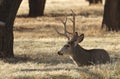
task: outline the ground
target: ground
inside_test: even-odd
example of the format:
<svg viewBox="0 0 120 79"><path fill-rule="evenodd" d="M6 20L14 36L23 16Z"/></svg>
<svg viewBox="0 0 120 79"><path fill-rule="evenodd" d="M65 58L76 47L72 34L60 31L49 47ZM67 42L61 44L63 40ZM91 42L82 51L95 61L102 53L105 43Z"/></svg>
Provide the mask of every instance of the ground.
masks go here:
<svg viewBox="0 0 120 79"><path fill-rule="evenodd" d="M120 32L107 32L103 29L101 29L101 25L103 13L103 5L95 5L89 6L88 3L83 0L76 0L76 2L73 1L75 0L59 0L61 1L55 0L47 0L47 3L45 9L45 14L43 17L29 18L27 17L28 11L28 7L27 0L24 0L21 5L15 21L14 30L14 50L15 58L13 58L5 60L0 60L0 79L119 79L120 77ZM58 20L60 19L64 19L64 15L68 15L68 18L72 18L71 15L71 8L76 14L76 31L80 33L79 34L83 33L85 34L85 38L81 44L80 45L85 48L88 49L98 48L107 50L111 58L111 63L104 64L100 65L96 65L88 66L77 67L73 62L68 56L59 56L57 55L57 51L67 42L67 38L58 35L54 29L55 27L60 30L59 31L63 32L63 24ZM69 20L68 23L68 30L71 31L72 24Z"/></svg>

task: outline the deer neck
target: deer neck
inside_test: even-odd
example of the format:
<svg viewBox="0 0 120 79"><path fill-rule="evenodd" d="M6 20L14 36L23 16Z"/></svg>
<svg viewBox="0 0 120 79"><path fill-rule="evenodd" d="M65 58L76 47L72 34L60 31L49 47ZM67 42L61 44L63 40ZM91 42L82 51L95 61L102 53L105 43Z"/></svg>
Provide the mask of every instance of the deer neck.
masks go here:
<svg viewBox="0 0 120 79"><path fill-rule="evenodd" d="M74 47L74 53L86 54L87 52L87 50L82 47L81 47L78 43L76 47Z"/></svg>
<svg viewBox="0 0 120 79"><path fill-rule="evenodd" d="M73 50L73 55L71 57L74 63L78 65L82 65L90 63L87 61L89 61L90 55L87 51L87 50L83 48L79 45L77 45Z"/></svg>

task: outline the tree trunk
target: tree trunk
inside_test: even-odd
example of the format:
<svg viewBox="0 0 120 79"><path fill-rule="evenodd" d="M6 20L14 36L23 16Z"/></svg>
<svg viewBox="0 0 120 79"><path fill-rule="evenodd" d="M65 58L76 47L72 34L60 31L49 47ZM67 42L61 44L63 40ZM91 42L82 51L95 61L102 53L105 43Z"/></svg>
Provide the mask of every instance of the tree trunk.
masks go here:
<svg viewBox="0 0 120 79"><path fill-rule="evenodd" d="M102 0L85 0L88 1L90 5L93 4L102 4Z"/></svg>
<svg viewBox="0 0 120 79"><path fill-rule="evenodd" d="M14 37L13 32L13 26L16 15L17 12L19 7L22 0L1 0L2 2L0 5L0 10L1 8L0 13L0 28L1 26L0 31L0 58L7 58L14 57L13 48L13 43L14 39L13 35Z"/></svg>
<svg viewBox="0 0 120 79"><path fill-rule="evenodd" d="M102 28L105 27L106 27L106 30L109 31L119 31L120 29L120 0L106 0L104 8L104 13L103 17Z"/></svg>
<svg viewBox="0 0 120 79"><path fill-rule="evenodd" d="M44 12L44 11L46 0L29 0L29 16L32 17L43 16Z"/></svg>

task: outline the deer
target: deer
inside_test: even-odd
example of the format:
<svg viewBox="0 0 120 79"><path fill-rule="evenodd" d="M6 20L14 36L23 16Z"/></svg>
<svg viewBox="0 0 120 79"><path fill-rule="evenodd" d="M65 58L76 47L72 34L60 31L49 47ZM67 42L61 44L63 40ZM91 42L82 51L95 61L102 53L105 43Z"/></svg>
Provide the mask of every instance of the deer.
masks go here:
<svg viewBox="0 0 120 79"><path fill-rule="evenodd" d="M75 15L76 15L72 10L72 15L73 19L70 19L73 24L72 33L68 32L67 29L67 24L66 26L67 22L67 16L65 16L65 20L59 20L63 23L64 27L64 33L60 33L57 29L58 28L55 28L56 32L60 35L65 36L68 40L66 44L57 52L57 54L62 56L65 55L70 56L70 57L77 66L86 66L93 65L102 64L109 63L110 61L110 57L107 51L103 49L86 49L80 46L79 43L81 43L83 41L84 37L84 33L83 33L79 35L78 32L75 31ZM70 39L70 35L72 36Z"/></svg>

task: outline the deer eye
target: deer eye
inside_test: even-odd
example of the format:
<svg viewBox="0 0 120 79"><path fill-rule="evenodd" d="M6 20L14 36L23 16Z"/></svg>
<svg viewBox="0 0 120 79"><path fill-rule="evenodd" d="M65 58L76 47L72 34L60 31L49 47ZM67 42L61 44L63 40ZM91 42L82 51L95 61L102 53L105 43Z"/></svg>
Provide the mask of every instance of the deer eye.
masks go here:
<svg viewBox="0 0 120 79"><path fill-rule="evenodd" d="M66 48L67 46L67 48L71 46L67 45L65 45Z"/></svg>
<svg viewBox="0 0 120 79"><path fill-rule="evenodd" d="M75 42L71 41L69 42L67 43L71 45Z"/></svg>

